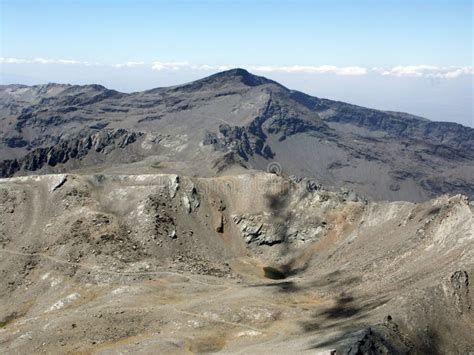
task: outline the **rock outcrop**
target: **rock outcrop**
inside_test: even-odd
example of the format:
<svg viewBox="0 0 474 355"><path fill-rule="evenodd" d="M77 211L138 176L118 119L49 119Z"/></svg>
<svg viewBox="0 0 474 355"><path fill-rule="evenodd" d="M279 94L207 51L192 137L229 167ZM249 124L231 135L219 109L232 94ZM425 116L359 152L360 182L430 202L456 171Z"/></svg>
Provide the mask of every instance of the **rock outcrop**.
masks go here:
<svg viewBox="0 0 474 355"><path fill-rule="evenodd" d="M87 137L61 141L53 146L35 149L23 157L18 159L0 161L0 177L10 177L19 172L29 172L36 171L47 165L53 167L59 164L63 164L73 159L81 160L90 152L92 151L106 155L117 149L122 149L131 144L133 144L142 133L131 132L121 129L115 130L103 130Z"/></svg>

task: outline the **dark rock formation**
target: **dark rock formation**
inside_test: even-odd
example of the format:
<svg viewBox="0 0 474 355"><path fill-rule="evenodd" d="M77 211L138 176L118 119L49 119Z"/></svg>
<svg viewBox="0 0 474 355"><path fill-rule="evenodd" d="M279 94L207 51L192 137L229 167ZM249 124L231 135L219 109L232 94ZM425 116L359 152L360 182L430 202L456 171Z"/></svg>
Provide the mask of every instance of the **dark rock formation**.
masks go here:
<svg viewBox="0 0 474 355"><path fill-rule="evenodd" d="M121 129L116 130L103 130L88 137L65 141L61 141L57 144L49 147L35 149L22 158L18 159L0 161L0 176L5 177L9 177L22 170L27 171L35 171L41 169L44 165L54 166L65 163L72 159L81 159L87 155L90 151L107 154L113 150L123 148L130 144L134 143L141 133L131 132Z"/></svg>

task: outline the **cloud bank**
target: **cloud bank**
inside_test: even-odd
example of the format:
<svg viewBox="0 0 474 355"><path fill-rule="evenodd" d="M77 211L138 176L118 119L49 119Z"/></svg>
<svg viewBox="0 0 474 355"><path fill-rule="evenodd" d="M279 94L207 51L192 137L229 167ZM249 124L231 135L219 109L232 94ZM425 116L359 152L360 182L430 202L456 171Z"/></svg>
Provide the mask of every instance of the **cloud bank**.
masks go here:
<svg viewBox="0 0 474 355"><path fill-rule="evenodd" d="M142 61L130 61L122 63L106 63L83 61L71 59L55 59L35 58L31 59L17 58L11 58L0 57L0 65L36 64L41 65L47 64L62 65L95 66L104 66L118 69L139 67L146 68L161 72L168 71L204 71L209 72L226 70L237 67L241 67L253 72L260 73L288 73L311 74L330 74L342 76L361 76L371 74L375 74L384 76L426 78L453 79L467 75L474 75L474 67L470 66L449 66L445 67L430 65L419 65L397 66L389 68L374 67L370 68L358 66L346 66L324 65L315 66L309 65L290 65L286 66L270 65L221 65L193 64L186 61L166 62L156 61L149 63Z"/></svg>
<svg viewBox="0 0 474 355"><path fill-rule="evenodd" d="M35 58L31 59L15 58L8 58L0 57L0 64L52 64L75 65L84 65L88 66L93 65L100 65L100 63L95 63L84 61L75 60L69 59L55 59Z"/></svg>
<svg viewBox="0 0 474 355"><path fill-rule="evenodd" d="M417 77L438 78L451 79L456 78L462 75L474 75L474 67L456 67L452 66L446 67L441 67L429 65L412 65L410 66L397 66L387 70L387 69L374 68L374 70L382 75L386 76L407 77Z"/></svg>

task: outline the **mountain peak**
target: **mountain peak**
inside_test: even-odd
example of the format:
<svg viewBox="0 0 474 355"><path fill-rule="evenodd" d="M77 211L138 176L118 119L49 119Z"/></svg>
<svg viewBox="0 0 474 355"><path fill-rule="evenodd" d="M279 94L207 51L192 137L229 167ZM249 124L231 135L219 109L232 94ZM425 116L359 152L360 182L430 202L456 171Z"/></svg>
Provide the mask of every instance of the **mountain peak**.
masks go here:
<svg viewBox="0 0 474 355"><path fill-rule="evenodd" d="M217 73L216 75L227 76L239 76L243 77L244 76L251 76L252 74L245 69L241 68L235 68L231 69Z"/></svg>
<svg viewBox="0 0 474 355"><path fill-rule="evenodd" d="M201 82L214 83L239 82L247 86L257 86L267 84L275 84L281 87L281 85L274 81L266 78L262 76L258 76L253 74L242 68L234 68L229 70L223 71L212 75L206 78L200 80Z"/></svg>
<svg viewBox="0 0 474 355"><path fill-rule="evenodd" d="M285 87L277 82L262 76L257 76L242 68L235 68L216 73L206 77L181 85L174 86L169 88L162 88L162 87L149 90L146 92L149 93L158 92L164 90L182 91L191 92L196 90L200 90L204 87L216 89L229 85L234 86L239 86L254 87L267 84L271 84L278 87L286 89Z"/></svg>

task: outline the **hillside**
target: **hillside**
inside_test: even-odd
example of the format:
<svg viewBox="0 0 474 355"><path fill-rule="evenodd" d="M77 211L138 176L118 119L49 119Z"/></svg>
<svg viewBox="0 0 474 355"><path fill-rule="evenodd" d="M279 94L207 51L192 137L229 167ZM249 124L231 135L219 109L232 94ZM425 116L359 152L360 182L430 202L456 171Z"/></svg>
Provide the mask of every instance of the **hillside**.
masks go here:
<svg viewBox="0 0 474 355"><path fill-rule="evenodd" d="M108 354L120 352L171 353L329 353L336 350L340 353L469 353L474 343L472 283L474 252L473 205L463 196L444 196L419 204L407 202L368 202L354 195L332 192L320 187L308 188L307 181L295 181L264 173L208 178L191 178L175 175L46 175L0 179L0 346L3 353L83 353Z"/></svg>
<svg viewBox="0 0 474 355"><path fill-rule="evenodd" d="M474 195L474 129L448 122L434 122L408 114L375 110L315 97L291 90L269 79L253 75L242 69L234 69L183 85L127 94L107 89L98 85L79 86L52 84L28 87L19 85L2 86L0 90L0 170L2 176L59 172L151 173L175 173L207 177L249 170L266 170L269 164L276 165L285 176L311 177L325 185L345 188L378 200L424 201L444 193Z"/></svg>

